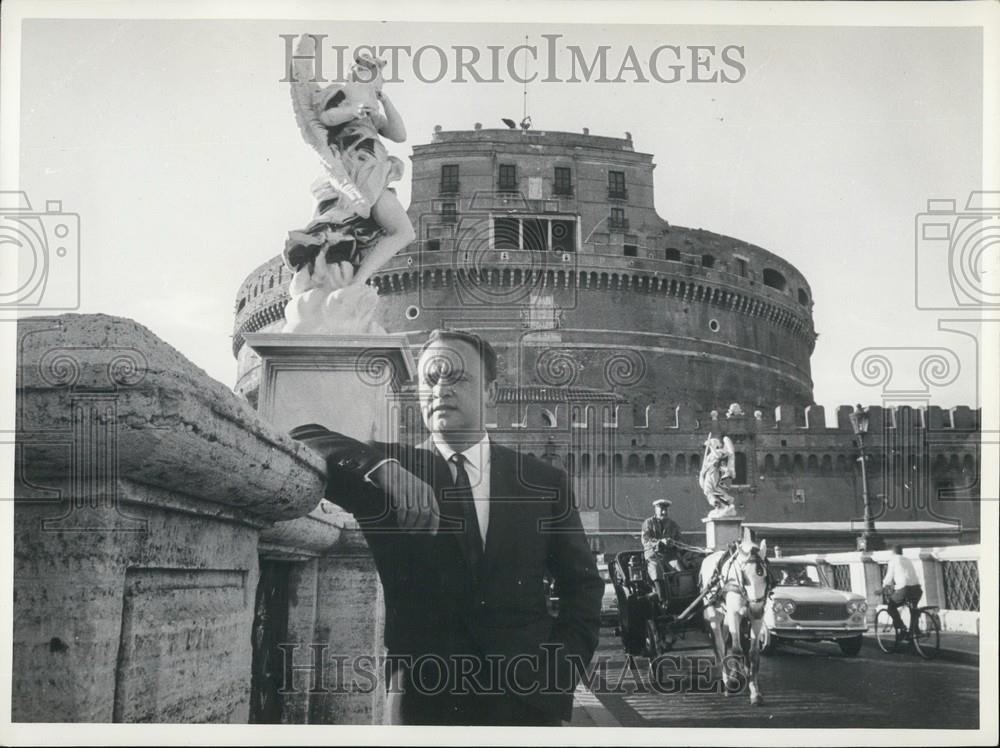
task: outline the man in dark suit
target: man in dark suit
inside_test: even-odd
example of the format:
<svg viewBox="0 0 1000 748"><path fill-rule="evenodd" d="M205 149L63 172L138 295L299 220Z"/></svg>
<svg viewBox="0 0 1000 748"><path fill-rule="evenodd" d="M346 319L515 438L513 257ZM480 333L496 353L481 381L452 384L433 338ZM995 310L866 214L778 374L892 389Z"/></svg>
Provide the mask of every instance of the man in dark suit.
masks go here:
<svg viewBox="0 0 1000 748"><path fill-rule="evenodd" d="M468 332L435 330L422 349L418 365L420 406L431 438L417 448L362 443L331 433L320 448L328 457L328 498L355 514L370 545L382 581L386 608L385 641L393 667L389 682L403 691L397 698L390 693L390 710L402 724L482 724L557 725L570 718L576 669L588 665L598 642L603 584L585 536L566 474L550 465L492 442L484 427L486 409L496 398L496 356L489 343ZM548 614L543 576L549 571L560 593L558 618Z"/></svg>

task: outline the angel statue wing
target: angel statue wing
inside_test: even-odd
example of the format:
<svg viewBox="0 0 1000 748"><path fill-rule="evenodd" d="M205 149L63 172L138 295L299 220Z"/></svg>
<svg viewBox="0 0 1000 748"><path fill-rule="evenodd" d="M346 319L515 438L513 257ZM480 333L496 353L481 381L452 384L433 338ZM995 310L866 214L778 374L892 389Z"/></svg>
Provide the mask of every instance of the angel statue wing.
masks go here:
<svg viewBox="0 0 1000 748"><path fill-rule="evenodd" d="M723 469L723 477L735 479L735 463L736 461L734 445L729 437L726 435L723 439L723 450L726 456Z"/></svg>
<svg viewBox="0 0 1000 748"><path fill-rule="evenodd" d="M320 119L320 106L324 96L324 90L317 83L313 82L314 72L318 75L320 71L313 71L313 62L309 58L315 59L315 38L309 34L303 34L297 46L295 55L291 60L289 72L291 98L296 121L306 143L316 150L326 164L337 156L327 143L327 129Z"/></svg>
<svg viewBox="0 0 1000 748"><path fill-rule="evenodd" d="M371 207L348 173L337 149L328 143L328 129L320 119L325 103L344 87L333 84L325 88L312 81L314 74L313 66L315 58L315 38L309 34L302 34L290 65L289 74L291 81L290 90L294 114L304 140L319 154L329 184L343 197L350 209L363 217L368 217Z"/></svg>

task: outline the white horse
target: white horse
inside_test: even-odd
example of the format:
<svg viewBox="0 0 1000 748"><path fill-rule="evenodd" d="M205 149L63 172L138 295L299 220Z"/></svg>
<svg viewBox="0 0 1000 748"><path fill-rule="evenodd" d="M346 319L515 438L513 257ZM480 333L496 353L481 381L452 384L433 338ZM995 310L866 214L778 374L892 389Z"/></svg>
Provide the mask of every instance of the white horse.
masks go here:
<svg viewBox="0 0 1000 748"><path fill-rule="evenodd" d="M760 658L760 637L764 607L770 588L766 560L766 541L757 546L751 540L748 528L744 528L743 540L728 549L711 553L704 560L700 569L699 586L702 591L711 589L704 601L704 616L711 630L717 660L727 691L739 689L743 677L749 688L751 705L760 705L763 701L757 682ZM749 622L750 634L748 646L743 641L745 621Z"/></svg>

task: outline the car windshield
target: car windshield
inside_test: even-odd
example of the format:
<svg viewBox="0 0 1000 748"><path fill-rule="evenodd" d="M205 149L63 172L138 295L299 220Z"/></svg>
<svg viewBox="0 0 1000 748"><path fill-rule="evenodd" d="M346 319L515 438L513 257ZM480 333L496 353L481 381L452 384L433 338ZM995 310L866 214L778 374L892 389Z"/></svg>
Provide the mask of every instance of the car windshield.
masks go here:
<svg viewBox="0 0 1000 748"><path fill-rule="evenodd" d="M772 563L770 567L772 583L777 586L827 586L824 578L815 564L807 563L788 563L776 564Z"/></svg>

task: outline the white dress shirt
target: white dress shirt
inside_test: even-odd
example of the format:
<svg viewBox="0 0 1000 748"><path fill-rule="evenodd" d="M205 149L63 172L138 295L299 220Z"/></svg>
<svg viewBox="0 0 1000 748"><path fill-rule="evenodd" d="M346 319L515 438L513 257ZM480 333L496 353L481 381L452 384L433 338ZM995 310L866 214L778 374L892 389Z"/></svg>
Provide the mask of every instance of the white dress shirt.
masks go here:
<svg viewBox="0 0 1000 748"><path fill-rule="evenodd" d="M889 560L888 567L883 582L883 587L892 585L896 591L909 586L919 585L920 581L913 563L911 560L903 556L894 554Z"/></svg>
<svg viewBox="0 0 1000 748"><path fill-rule="evenodd" d="M461 453L464 457L463 465L468 475L475 506L480 533L484 546L488 528L489 519L491 451L488 435L484 435L481 440ZM457 465L450 459L456 452L442 440L434 437L434 445L447 462L454 483L457 474Z"/></svg>

